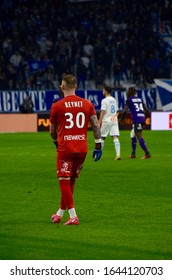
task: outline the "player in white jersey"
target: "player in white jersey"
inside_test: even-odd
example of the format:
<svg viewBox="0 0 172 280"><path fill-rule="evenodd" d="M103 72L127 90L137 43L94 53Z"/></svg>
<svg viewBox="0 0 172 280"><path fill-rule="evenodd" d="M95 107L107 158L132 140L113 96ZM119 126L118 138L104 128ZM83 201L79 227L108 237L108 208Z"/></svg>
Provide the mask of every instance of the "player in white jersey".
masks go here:
<svg viewBox="0 0 172 280"><path fill-rule="evenodd" d="M111 88L107 86L104 86L103 90L103 94L106 98L102 99L101 106L101 110L99 120L101 128L101 137L102 149L104 148L105 140L108 135L112 137L116 153L115 160L119 160L121 159L120 154L120 149L119 134L118 115L118 106L115 98L111 96Z"/></svg>

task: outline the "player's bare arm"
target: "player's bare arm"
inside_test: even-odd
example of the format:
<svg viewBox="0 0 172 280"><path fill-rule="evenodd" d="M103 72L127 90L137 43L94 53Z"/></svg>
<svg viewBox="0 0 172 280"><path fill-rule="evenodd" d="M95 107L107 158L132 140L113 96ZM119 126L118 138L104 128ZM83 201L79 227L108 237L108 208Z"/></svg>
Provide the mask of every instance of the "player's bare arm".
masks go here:
<svg viewBox="0 0 172 280"><path fill-rule="evenodd" d="M146 106L144 102L143 105L143 106L145 114L148 116L150 115L150 111L149 110Z"/></svg>
<svg viewBox="0 0 172 280"><path fill-rule="evenodd" d="M126 114L128 110L128 105L125 105L124 109L120 117L119 116L119 121L122 125L123 123L123 119L124 119Z"/></svg>
<svg viewBox="0 0 172 280"><path fill-rule="evenodd" d="M96 115L94 115L90 117L90 121L93 131L94 137L95 139L99 139L101 138L100 129L100 125Z"/></svg>
<svg viewBox="0 0 172 280"><path fill-rule="evenodd" d="M101 110L99 120L100 127L101 126L103 118L106 112L106 110Z"/></svg>
<svg viewBox="0 0 172 280"><path fill-rule="evenodd" d="M95 149L93 151L92 156L94 159L94 161L98 161L101 157L102 155L101 144L101 140L100 125L96 115L94 115L90 117L90 122L92 127L95 140Z"/></svg>
<svg viewBox="0 0 172 280"><path fill-rule="evenodd" d="M56 148L58 147L58 143L57 138L58 137L57 133L56 124L52 124L50 121L50 134L54 144L55 144Z"/></svg>
<svg viewBox="0 0 172 280"><path fill-rule="evenodd" d="M57 134L56 125L51 123L50 124L50 133L51 137L53 140L57 140Z"/></svg>

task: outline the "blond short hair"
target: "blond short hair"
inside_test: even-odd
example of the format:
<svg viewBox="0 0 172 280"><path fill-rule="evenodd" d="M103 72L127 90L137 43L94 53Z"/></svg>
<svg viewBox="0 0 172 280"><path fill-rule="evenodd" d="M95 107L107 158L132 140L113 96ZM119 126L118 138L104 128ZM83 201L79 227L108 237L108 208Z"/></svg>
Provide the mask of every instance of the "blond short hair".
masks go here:
<svg viewBox="0 0 172 280"><path fill-rule="evenodd" d="M77 87L77 79L74 75L70 74L67 74L63 76L62 80L65 84L65 86L69 89L76 89Z"/></svg>

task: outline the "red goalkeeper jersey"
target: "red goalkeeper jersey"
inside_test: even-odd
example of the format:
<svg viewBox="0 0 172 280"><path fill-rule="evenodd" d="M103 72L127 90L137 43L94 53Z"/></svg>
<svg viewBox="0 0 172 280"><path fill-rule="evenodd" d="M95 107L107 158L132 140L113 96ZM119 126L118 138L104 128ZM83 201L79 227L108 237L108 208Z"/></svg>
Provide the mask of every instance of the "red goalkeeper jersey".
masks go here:
<svg viewBox="0 0 172 280"><path fill-rule="evenodd" d="M75 95L70 95L72 96L68 96L53 104L50 111L50 122L56 125L57 129L58 137L58 151L62 152L79 153L84 153L88 152L87 133L89 120L91 116L96 115L96 111L92 103L88 100L82 98Z"/></svg>

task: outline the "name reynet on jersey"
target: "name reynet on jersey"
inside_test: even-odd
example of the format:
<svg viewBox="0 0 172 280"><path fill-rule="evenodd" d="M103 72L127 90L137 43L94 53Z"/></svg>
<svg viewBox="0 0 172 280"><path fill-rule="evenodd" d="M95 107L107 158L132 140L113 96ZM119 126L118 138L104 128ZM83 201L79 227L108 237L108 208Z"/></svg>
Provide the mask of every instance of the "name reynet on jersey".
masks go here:
<svg viewBox="0 0 172 280"><path fill-rule="evenodd" d="M86 140L85 135L86 134L81 134L83 135L64 135L64 140L70 140L68 141L73 140Z"/></svg>
<svg viewBox="0 0 172 280"><path fill-rule="evenodd" d="M67 101L69 102L64 102L66 108L77 107L83 107L83 102L81 101L69 101L71 102Z"/></svg>

